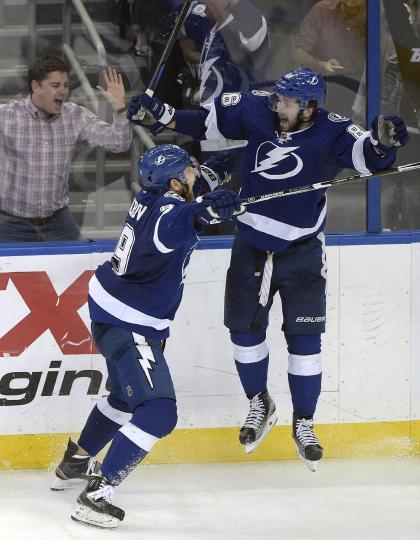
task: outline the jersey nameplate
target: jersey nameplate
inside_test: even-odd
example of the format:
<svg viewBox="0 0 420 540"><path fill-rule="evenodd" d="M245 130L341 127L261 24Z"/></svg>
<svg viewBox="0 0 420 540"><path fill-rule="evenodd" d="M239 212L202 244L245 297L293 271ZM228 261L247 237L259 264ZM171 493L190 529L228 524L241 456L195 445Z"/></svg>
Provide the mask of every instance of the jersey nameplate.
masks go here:
<svg viewBox="0 0 420 540"><path fill-rule="evenodd" d="M222 106L227 107L236 105L240 102L241 98L242 97L240 93L223 93L221 97L221 102Z"/></svg>
<svg viewBox="0 0 420 540"><path fill-rule="evenodd" d="M129 213L130 217L139 221L139 220L145 212L147 210L147 206L145 206L140 203L135 199L134 199L128 213Z"/></svg>
<svg viewBox="0 0 420 540"><path fill-rule="evenodd" d="M358 139L363 136L364 132L365 133L363 129L359 126L355 124L350 124L352 125L347 126L346 131L356 139Z"/></svg>

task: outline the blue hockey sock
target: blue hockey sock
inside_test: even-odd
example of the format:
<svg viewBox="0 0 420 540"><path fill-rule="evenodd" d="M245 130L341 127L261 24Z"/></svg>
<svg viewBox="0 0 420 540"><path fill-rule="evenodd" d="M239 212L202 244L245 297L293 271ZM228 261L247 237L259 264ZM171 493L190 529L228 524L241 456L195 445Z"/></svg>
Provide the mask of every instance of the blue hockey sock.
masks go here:
<svg viewBox="0 0 420 540"><path fill-rule="evenodd" d="M122 402L108 395L108 398L104 398L95 405L88 418L82 431L78 441L79 446L88 452L90 456L94 456L110 442L121 427L123 425L130 420L132 415L128 411L128 407ZM123 408L127 410L120 410Z"/></svg>
<svg viewBox="0 0 420 540"><path fill-rule="evenodd" d="M244 390L248 398L250 399L254 396L267 390L267 375L269 358L267 355L263 360L252 363L242 363L235 360L236 368Z"/></svg>
<svg viewBox="0 0 420 540"><path fill-rule="evenodd" d="M233 353L238 374L244 390L249 399L260 393L267 391L267 377L269 358L269 354L267 345L265 341L265 332L242 332L230 331L233 348Z"/></svg>
<svg viewBox="0 0 420 540"><path fill-rule="evenodd" d="M118 432L115 436L113 441L106 455L101 468L101 472L103 476L111 485L115 486L119 485L138 464L147 456L148 452L136 444L121 432Z"/></svg>
<svg viewBox="0 0 420 540"><path fill-rule="evenodd" d="M284 334L287 341L289 354L288 377L294 412L302 416L312 416L315 412L317 403L321 390L322 369L321 360L321 334L299 335Z"/></svg>
<svg viewBox="0 0 420 540"><path fill-rule="evenodd" d="M175 428L177 420L177 409L175 400L168 398L161 398L146 401L135 409L131 421L124 425L115 436L102 464L101 471L104 477L111 484L116 486L137 466L152 449L155 443L168 434Z"/></svg>
<svg viewBox="0 0 420 540"><path fill-rule="evenodd" d="M303 416L312 416L315 412L318 399L321 389L321 384L322 374L307 376L295 375L288 373L289 386L291 394L294 412Z"/></svg>

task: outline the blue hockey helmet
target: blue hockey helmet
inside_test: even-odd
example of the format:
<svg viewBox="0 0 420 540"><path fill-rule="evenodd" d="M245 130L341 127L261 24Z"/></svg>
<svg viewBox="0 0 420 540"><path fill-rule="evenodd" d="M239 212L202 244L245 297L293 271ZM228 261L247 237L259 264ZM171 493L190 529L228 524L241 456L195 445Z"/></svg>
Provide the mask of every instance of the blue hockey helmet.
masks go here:
<svg viewBox="0 0 420 540"><path fill-rule="evenodd" d="M152 148L146 151L138 160L138 170L141 184L145 190L157 193L162 193L167 191L169 181L174 178L183 183L187 183L187 178L184 173L187 166L191 164L191 159L189 154L177 145L169 144L164 144Z"/></svg>
<svg viewBox="0 0 420 540"><path fill-rule="evenodd" d="M269 103L270 109L277 111L277 100L279 95L297 99L301 109L306 108L311 101L315 101L317 107L321 106L325 100L326 96L326 84L322 74L313 71L309 68L305 67L301 67L295 69L288 73L282 75L273 88L272 92L269 96Z"/></svg>

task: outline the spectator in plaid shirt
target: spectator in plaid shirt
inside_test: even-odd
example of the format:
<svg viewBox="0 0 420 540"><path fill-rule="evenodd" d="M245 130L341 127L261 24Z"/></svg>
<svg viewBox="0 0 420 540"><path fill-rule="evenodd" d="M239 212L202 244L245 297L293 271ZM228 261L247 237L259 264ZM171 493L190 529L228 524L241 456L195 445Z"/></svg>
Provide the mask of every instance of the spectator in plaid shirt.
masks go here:
<svg viewBox="0 0 420 540"><path fill-rule="evenodd" d="M125 108L125 91L120 74L110 68L104 71L105 87L96 87L113 108L113 121L111 125L101 120L86 108L66 101L69 95L69 66L58 56L44 56L35 60L28 70L29 97L22 100L13 100L0 107L0 242L74 240L80 239L80 231L68 208L69 198L68 182L72 156L77 145L84 144L94 147L100 147L112 152L124 152L130 147L132 135Z"/></svg>

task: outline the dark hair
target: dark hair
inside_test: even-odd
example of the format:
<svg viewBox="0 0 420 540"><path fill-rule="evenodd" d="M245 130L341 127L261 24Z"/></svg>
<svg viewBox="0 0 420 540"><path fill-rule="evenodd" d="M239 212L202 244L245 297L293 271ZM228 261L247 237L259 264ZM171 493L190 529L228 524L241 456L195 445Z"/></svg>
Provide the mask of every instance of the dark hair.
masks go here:
<svg viewBox="0 0 420 540"><path fill-rule="evenodd" d="M61 73L66 72L68 75L70 71L70 67L60 56L45 55L35 59L35 60L28 68L27 80L30 94L32 95L32 88L31 84L34 79L39 83L40 83L47 77L49 73L57 71Z"/></svg>

